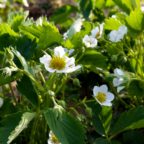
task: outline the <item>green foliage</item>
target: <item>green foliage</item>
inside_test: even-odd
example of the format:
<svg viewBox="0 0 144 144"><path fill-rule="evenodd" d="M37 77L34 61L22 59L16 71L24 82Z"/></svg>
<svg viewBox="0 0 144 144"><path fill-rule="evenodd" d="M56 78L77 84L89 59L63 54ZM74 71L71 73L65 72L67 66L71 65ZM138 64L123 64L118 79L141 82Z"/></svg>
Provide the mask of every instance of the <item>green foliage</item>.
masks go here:
<svg viewBox="0 0 144 144"><path fill-rule="evenodd" d="M87 49L84 54L82 58L80 59L79 63L86 65L90 66L89 65L96 67L105 68L106 68L107 64L106 61L107 63L107 58L100 53L95 50L89 49Z"/></svg>
<svg viewBox="0 0 144 144"><path fill-rule="evenodd" d="M0 72L0 86L2 86L3 85L11 82L19 79L22 77L22 74L18 72L19 73L16 73L11 76L6 76L6 74L4 74L1 70Z"/></svg>
<svg viewBox="0 0 144 144"><path fill-rule="evenodd" d="M95 7L100 9L104 7L106 2L106 0L93 0L93 6L95 3Z"/></svg>
<svg viewBox="0 0 144 144"><path fill-rule="evenodd" d="M16 12L18 13L14 12L11 12L8 16L8 22L13 30L17 32L19 31L19 26L21 26L24 22L26 18L28 15L28 13L26 12Z"/></svg>
<svg viewBox="0 0 144 144"><path fill-rule="evenodd" d="M122 10L129 14L130 12L131 11L135 9L136 8L140 8L140 0L113 0Z"/></svg>
<svg viewBox="0 0 144 144"><path fill-rule="evenodd" d="M21 119L19 123L15 128L10 134L8 138L7 144L10 144L23 130L26 129L31 120L34 118L35 114L35 113L26 112L22 115Z"/></svg>
<svg viewBox="0 0 144 144"><path fill-rule="evenodd" d="M144 26L144 14L139 10L141 9L135 9L135 10L130 12L130 15L126 17L126 20L127 24L133 31L140 32L143 30Z"/></svg>
<svg viewBox="0 0 144 144"><path fill-rule="evenodd" d="M7 24L6 23L2 23L1 25L0 23L0 35L7 34L11 35L9 36L17 37L19 35L17 33L13 31L11 27Z"/></svg>
<svg viewBox="0 0 144 144"><path fill-rule="evenodd" d="M101 138L97 138L94 143L95 144L109 144L109 142L105 139Z"/></svg>
<svg viewBox="0 0 144 144"><path fill-rule="evenodd" d="M88 19L88 18L93 7L93 0L88 0L90 1L84 0L80 0L80 8L85 18Z"/></svg>
<svg viewBox="0 0 144 144"><path fill-rule="evenodd" d="M84 131L82 126L80 122L66 112L62 107L58 106L54 108L49 108L44 114L48 125L50 128L54 133L61 143L66 144L72 144L79 143L77 144L82 144L86 143L84 141L85 138L84 135Z"/></svg>
<svg viewBox="0 0 144 144"><path fill-rule="evenodd" d="M112 127L111 129L111 133L112 135L116 135L124 131L129 130L140 128L143 128L144 126L144 108L143 106L139 106L135 108L133 108L133 109L126 112L123 112L119 117Z"/></svg>
<svg viewBox="0 0 144 144"><path fill-rule="evenodd" d="M40 17L36 21L28 16L28 12L22 10L14 12L16 9L11 4L18 1L21 4L28 1L17 0L12 1L7 1L6 8L0 9L0 14L3 14L0 25L0 59L1 57L0 69L0 144L13 143L21 143L42 144L47 142L49 130L53 132L62 144L83 144L87 143L100 144L123 144L127 143L138 144L143 144L144 112L144 97L144 57L143 42L144 36L143 32L144 28L144 15L141 9L140 0L74 0L80 3L74 6L70 5L65 5L56 10L50 18ZM63 60L64 66L68 69L66 61L72 67L80 63L81 69L72 73L49 72L46 67L50 65L53 57L53 49L58 46L63 46L67 52L65 57L56 57L57 64L61 65L60 60ZM92 90L94 86L99 86L105 84L116 97L112 102L112 107L105 106L98 104L92 96ZM115 37L120 37L119 42L113 42L109 40L109 36L110 31L118 29L122 25L127 25L128 33L123 34L123 30L118 33L113 33ZM82 40L86 35L90 35L98 41L97 47L93 48L87 48ZM97 27L96 31L98 31L96 35L92 36L92 30L104 22L104 27L101 38L96 36L101 35L101 30ZM49 60L45 59L45 66L41 61L40 57L48 52L50 53ZM115 74L116 69L123 69L123 75ZM43 5L40 5L40 9L47 14L49 9L43 8ZM77 20L81 20L80 25L75 27L73 24ZM12 71L4 72L5 68L16 68ZM31 133L27 133L27 130L23 131L27 126ZM99 93L105 100L105 93ZM64 32L67 32L67 38L64 38ZM125 89L118 91L121 85ZM75 49L73 53L67 50ZM87 42L93 43L91 39ZM114 14L116 18L111 17ZM13 85L13 81L17 86ZM57 103L65 107L57 105ZM33 123L29 123L34 119ZM141 139L137 139L139 135Z"/></svg>
<svg viewBox="0 0 144 144"><path fill-rule="evenodd" d="M60 44L62 40L62 37L59 32L57 28L53 25L49 23L47 23L43 25L43 28L40 35L38 44L38 48L40 48L42 50L46 49L47 47L52 45L53 44Z"/></svg>
<svg viewBox="0 0 144 144"><path fill-rule="evenodd" d="M69 18L71 13L74 13L78 11L76 7L71 5L67 5L63 6L56 10L52 16L51 15L50 20L55 22L56 25L57 23L60 24L65 22L67 18L68 19Z"/></svg>
<svg viewBox="0 0 144 144"><path fill-rule="evenodd" d="M46 22L41 26L33 26L35 25L31 26L27 27L28 26L21 26L20 29L24 34L28 36L28 38L32 39L33 40L35 39L37 41L38 49L44 50L49 46L50 46L55 43L60 44L62 40L62 36L60 34L58 30L54 25L47 22L46 24Z"/></svg>
<svg viewBox="0 0 144 144"><path fill-rule="evenodd" d="M128 143L135 144L143 144L144 142L144 136L142 132L138 131L134 130L136 131L130 131L126 132L123 134L123 138L124 144Z"/></svg>
<svg viewBox="0 0 144 144"><path fill-rule="evenodd" d="M142 80L135 79L131 80L128 86L128 92L130 96L134 96L143 97L144 95L144 81Z"/></svg>
<svg viewBox="0 0 144 144"><path fill-rule="evenodd" d="M2 144L6 144L8 140L8 138L11 133L19 123L21 119L22 113L21 112L17 112L19 113L12 114L5 117L3 119L0 123L0 143Z"/></svg>
<svg viewBox="0 0 144 144"><path fill-rule="evenodd" d="M104 24L105 29L110 30L116 30L122 25L120 21L114 18L109 18L105 20L105 26Z"/></svg>
<svg viewBox="0 0 144 144"><path fill-rule="evenodd" d="M92 112L93 124L95 126L95 130L101 135L104 136L102 135L107 135L107 134L109 130L112 118L112 111L111 107L103 107L101 108L99 104L91 103L87 105L92 108Z"/></svg>
<svg viewBox="0 0 144 144"><path fill-rule="evenodd" d="M20 81L18 83L17 87L18 89L23 95L24 96L30 101L33 105L38 106L38 96L36 92L32 82L28 76L24 75Z"/></svg>

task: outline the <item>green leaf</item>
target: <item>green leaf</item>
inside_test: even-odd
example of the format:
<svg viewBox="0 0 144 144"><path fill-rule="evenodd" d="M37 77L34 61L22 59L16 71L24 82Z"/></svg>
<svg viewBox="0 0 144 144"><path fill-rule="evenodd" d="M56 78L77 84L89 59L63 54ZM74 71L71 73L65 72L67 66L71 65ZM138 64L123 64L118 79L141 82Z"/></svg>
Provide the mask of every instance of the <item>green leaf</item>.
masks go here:
<svg viewBox="0 0 144 144"><path fill-rule="evenodd" d="M28 76L24 75L21 80L17 82L17 87L20 92L34 105L38 105L38 96L36 92L32 82Z"/></svg>
<svg viewBox="0 0 144 144"><path fill-rule="evenodd" d="M29 69L27 63L25 59L21 54L20 52L14 49L12 49L12 51L16 56L20 62L23 67L25 71L29 72Z"/></svg>
<svg viewBox="0 0 144 144"><path fill-rule="evenodd" d="M80 0L80 8L85 18L88 19L88 18L93 7L93 0Z"/></svg>
<svg viewBox="0 0 144 144"><path fill-rule="evenodd" d="M30 39L26 36L21 36L21 37L17 39L15 46L18 51L23 55L26 60L28 60L32 58L35 58L36 55L34 55L36 52L36 47L37 45L35 40L32 40Z"/></svg>
<svg viewBox="0 0 144 144"><path fill-rule="evenodd" d="M94 0L93 3L95 3L95 7L100 9L104 8L106 1L107 0Z"/></svg>
<svg viewBox="0 0 144 144"><path fill-rule="evenodd" d="M129 131L124 133L123 136L123 141L124 143L137 144L144 144L144 135L142 131L138 131L134 130L136 131Z"/></svg>
<svg viewBox="0 0 144 144"><path fill-rule="evenodd" d="M97 138L94 143L95 144L109 144L109 143L106 139L102 138Z"/></svg>
<svg viewBox="0 0 144 144"><path fill-rule="evenodd" d="M128 91L129 95L133 96L137 96L140 97L144 96L144 81L143 80L133 79L135 80L131 80L128 86Z"/></svg>
<svg viewBox="0 0 144 144"><path fill-rule="evenodd" d="M28 12L11 12L8 16L8 25L9 23L11 27L14 31L18 32L19 31L19 27L25 20L28 15Z"/></svg>
<svg viewBox="0 0 144 144"><path fill-rule="evenodd" d="M92 109L92 121L96 131L98 133L101 135L105 135L105 131L103 125L99 116L100 116L101 108L99 104L97 104L94 102L95 103L91 103L87 105Z"/></svg>
<svg viewBox="0 0 144 144"><path fill-rule="evenodd" d="M58 30L53 24L47 23L43 25L42 31L39 38L38 47L39 48L43 50L47 48L49 46L53 44L60 44L62 40L62 37Z"/></svg>
<svg viewBox="0 0 144 144"><path fill-rule="evenodd" d="M130 15L126 17L126 22L128 27L135 31L141 32L143 30L144 26L144 14L140 11L142 10L136 9L133 11L131 11Z"/></svg>
<svg viewBox="0 0 144 144"><path fill-rule="evenodd" d="M57 9L56 10L50 18L50 20L55 22L57 24L58 22L58 24L62 23L66 21L66 19L68 19L70 14L73 12L74 12L78 11L76 7L71 5L65 5Z"/></svg>
<svg viewBox="0 0 144 144"><path fill-rule="evenodd" d="M117 30L122 24L120 21L114 18L109 18L105 20L105 26L104 24L105 29L110 30Z"/></svg>
<svg viewBox="0 0 144 144"><path fill-rule="evenodd" d="M19 122L21 119L22 113L21 112L17 112L19 113L12 114L5 117L3 117L3 119L0 123L0 143L2 144L6 144L8 140L8 138L10 134L15 128L19 123Z"/></svg>
<svg viewBox="0 0 144 144"><path fill-rule="evenodd" d="M107 134L109 130L111 122L112 116L112 111L111 107L105 107L107 106L100 107L100 105L98 104L93 103L89 103L88 106L92 108L92 118L93 118L92 120L95 127L95 130L102 136Z"/></svg>
<svg viewBox="0 0 144 144"><path fill-rule="evenodd" d="M144 128L144 107L142 106L138 106L137 108L133 108L133 109L126 112L123 112L119 117L115 123L113 125L111 129L111 132L110 132L112 136L114 136L124 131L129 130L141 128Z"/></svg>
<svg viewBox="0 0 144 144"><path fill-rule="evenodd" d="M100 53L95 50L87 49L89 50L86 50L83 56L80 60L79 63L86 65L97 67L104 68L106 68L107 64L106 62L107 60L105 56L104 56Z"/></svg>
<svg viewBox="0 0 144 144"><path fill-rule="evenodd" d="M8 33L4 33L6 34L0 35L0 50L3 50L7 47L13 46L15 44L16 38L14 36L10 36Z"/></svg>
<svg viewBox="0 0 144 144"><path fill-rule="evenodd" d="M8 35L16 37L19 35L17 33L13 31L9 25L5 23L1 23L3 24L0 24L0 35L6 34L10 34Z"/></svg>
<svg viewBox="0 0 144 144"><path fill-rule="evenodd" d="M82 126L80 122L70 115L65 111L64 110L64 109L59 106L60 107L51 108L47 110L44 114L48 125L53 132L62 144L85 144L84 140L85 136L84 135L84 131Z"/></svg>
<svg viewBox="0 0 144 144"><path fill-rule="evenodd" d="M122 10L129 14L130 12L131 11L137 8L140 9L141 4L140 6L140 0L113 0Z"/></svg>
<svg viewBox="0 0 144 144"><path fill-rule="evenodd" d="M42 26L38 26L33 25L29 26L20 26L19 28L21 32L22 33L28 37L29 38L33 40L36 39L38 41L39 38L42 32Z"/></svg>
<svg viewBox="0 0 144 144"><path fill-rule="evenodd" d="M19 123L15 128L10 134L8 138L7 144L10 144L26 127L27 129L27 127L31 120L35 117L35 113L26 112L22 115L21 119Z"/></svg>

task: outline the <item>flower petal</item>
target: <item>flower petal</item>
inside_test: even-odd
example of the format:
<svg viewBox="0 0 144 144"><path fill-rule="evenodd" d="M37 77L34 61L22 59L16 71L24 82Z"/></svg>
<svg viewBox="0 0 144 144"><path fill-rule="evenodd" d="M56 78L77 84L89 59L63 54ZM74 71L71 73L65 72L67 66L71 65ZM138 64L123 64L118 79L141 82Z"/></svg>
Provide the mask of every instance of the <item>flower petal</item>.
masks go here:
<svg viewBox="0 0 144 144"><path fill-rule="evenodd" d="M71 58L65 57L66 63L66 67L70 67L75 66L75 59L76 58L72 57Z"/></svg>
<svg viewBox="0 0 144 144"><path fill-rule="evenodd" d="M118 77L121 76L125 75L124 74L124 73L121 69L117 68L115 69L114 70L114 75Z"/></svg>
<svg viewBox="0 0 144 144"><path fill-rule="evenodd" d="M42 64L50 63L48 62L51 60L51 56L47 54L46 54L40 58L39 59Z"/></svg>
<svg viewBox="0 0 144 144"><path fill-rule="evenodd" d="M99 91L99 87L98 86L94 86L93 91L93 96L96 97Z"/></svg>
<svg viewBox="0 0 144 144"><path fill-rule="evenodd" d="M99 27L94 28L91 32L91 34L93 37L97 37L96 36L99 32Z"/></svg>
<svg viewBox="0 0 144 144"><path fill-rule="evenodd" d="M103 103L101 103L101 105L106 106L112 106L112 103L108 101L107 101Z"/></svg>
<svg viewBox="0 0 144 144"><path fill-rule="evenodd" d="M54 51L54 56L56 56L63 57L65 54L66 53L63 47L61 46L59 46L55 48Z"/></svg>
<svg viewBox="0 0 144 144"><path fill-rule="evenodd" d="M114 97L113 93L109 92L107 94L107 100L105 101L111 101L115 98Z"/></svg>
<svg viewBox="0 0 144 144"><path fill-rule="evenodd" d="M108 89L107 85L102 85L99 87L99 91L105 93L107 93Z"/></svg>
<svg viewBox="0 0 144 144"><path fill-rule="evenodd" d="M122 84L124 80L123 78L115 78L114 77L113 82L114 87L116 87Z"/></svg>
<svg viewBox="0 0 144 144"><path fill-rule="evenodd" d="M97 46L97 39L92 36L85 35L83 39L84 40L82 40L86 47L91 48L93 48Z"/></svg>
<svg viewBox="0 0 144 144"><path fill-rule="evenodd" d="M73 72L81 68L81 67L82 66L78 65L70 68L65 69L65 72L68 73Z"/></svg>

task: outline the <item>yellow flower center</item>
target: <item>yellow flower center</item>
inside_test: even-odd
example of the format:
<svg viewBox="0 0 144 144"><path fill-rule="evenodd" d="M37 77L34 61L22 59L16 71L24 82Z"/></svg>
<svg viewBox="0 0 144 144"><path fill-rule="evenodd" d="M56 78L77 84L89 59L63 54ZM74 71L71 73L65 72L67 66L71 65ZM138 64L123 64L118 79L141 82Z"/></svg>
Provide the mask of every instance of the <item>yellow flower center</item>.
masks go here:
<svg viewBox="0 0 144 144"><path fill-rule="evenodd" d="M98 101L102 103L106 101L106 94L102 93L103 92L98 92L97 96L96 97Z"/></svg>
<svg viewBox="0 0 144 144"><path fill-rule="evenodd" d="M100 32L99 31L96 35L96 39L97 38L100 36Z"/></svg>
<svg viewBox="0 0 144 144"><path fill-rule="evenodd" d="M55 142L53 143L58 144L59 143L57 138L53 133L51 137L52 142Z"/></svg>
<svg viewBox="0 0 144 144"><path fill-rule="evenodd" d="M61 57L55 56L51 59L50 63L50 67L54 69L60 70L64 69L64 68L66 64L65 59Z"/></svg>

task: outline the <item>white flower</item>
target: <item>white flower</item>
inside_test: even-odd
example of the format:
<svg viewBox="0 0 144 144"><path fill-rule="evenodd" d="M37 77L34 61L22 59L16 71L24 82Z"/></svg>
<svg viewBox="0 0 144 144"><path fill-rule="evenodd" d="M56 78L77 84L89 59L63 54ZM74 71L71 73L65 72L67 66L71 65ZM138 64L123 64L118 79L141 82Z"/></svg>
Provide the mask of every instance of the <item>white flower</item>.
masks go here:
<svg viewBox="0 0 144 144"><path fill-rule="evenodd" d="M3 102L3 98L0 97L0 108L2 107L4 100Z"/></svg>
<svg viewBox="0 0 144 144"><path fill-rule="evenodd" d="M29 7L29 4L27 0L22 0L23 3L25 7Z"/></svg>
<svg viewBox="0 0 144 144"><path fill-rule="evenodd" d="M86 47L91 48L93 48L97 46L97 39L92 36L85 35L83 39L84 40L82 40Z"/></svg>
<svg viewBox="0 0 144 144"><path fill-rule="evenodd" d="M111 106L112 105L111 101L114 99L114 95L110 92L108 92L108 88L107 85L101 85L100 87L96 86L94 86L93 91L93 95L97 102L101 105L107 106Z"/></svg>
<svg viewBox="0 0 144 144"><path fill-rule="evenodd" d="M127 32L127 27L123 25L124 26L120 26L118 30L114 30L110 32L108 36L110 41L114 42L118 42L123 39L124 36Z"/></svg>
<svg viewBox="0 0 144 144"><path fill-rule="evenodd" d="M57 47L54 50L54 54L55 55L51 56L50 55L46 53L44 56L40 58L40 61L43 65L44 64L46 70L52 73L54 72L61 73L69 73L75 71L81 67L80 65L76 66L75 65L75 59L74 57L68 58L70 57L66 56L65 48L64 48L61 46Z"/></svg>
<svg viewBox="0 0 144 144"><path fill-rule="evenodd" d="M5 8L6 6L7 0L4 0L0 1L0 8Z"/></svg>
<svg viewBox="0 0 144 144"><path fill-rule="evenodd" d="M113 15L110 17L116 19L118 17L115 15Z"/></svg>
<svg viewBox="0 0 144 144"><path fill-rule="evenodd" d="M51 130L49 133L49 138L47 143L50 144L61 144Z"/></svg>
<svg viewBox="0 0 144 144"><path fill-rule="evenodd" d="M144 12L144 5L141 6L141 11Z"/></svg>
<svg viewBox="0 0 144 144"><path fill-rule="evenodd" d="M95 28L91 31L91 34L93 37L98 39L101 38L103 31L103 27L104 23L101 24Z"/></svg>
<svg viewBox="0 0 144 144"><path fill-rule="evenodd" d="M119 77L118 79L118 77L113 79L113 83L114 87L116 87L122 84L124 79Z"/></svg>
<svg viewBox="0 0 144 144"><path fill-rule="evenodd" d="M121 85L125 82L124 77L124 72L120 69L116 68L115 70L114 68L114 74L115 78L113 79L113 83L114 87L117 87L117 92L120 92L123 88L124 90L124 86Z"/></svg>
<svg viewBox="0 0 144 144"><path fill-rule="evenodd" d="M78 19L77 19L67 32L66 31L63 35L65 40L66 39L69 38L75 34L76 33L80 31L84 20L80 18Z"/></svg>
<svg viewBox="0 0 144 144"><path fill-rule="evenodd" d="M121 69L117 68L115 69L114 70L114 75L118 77L124 76L124 73Z"/></svg>

